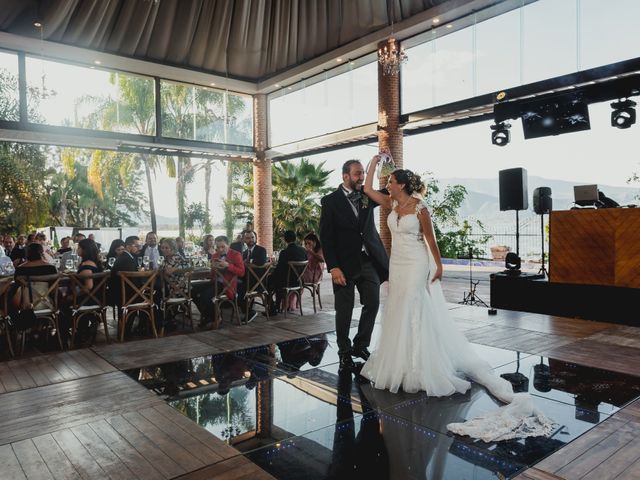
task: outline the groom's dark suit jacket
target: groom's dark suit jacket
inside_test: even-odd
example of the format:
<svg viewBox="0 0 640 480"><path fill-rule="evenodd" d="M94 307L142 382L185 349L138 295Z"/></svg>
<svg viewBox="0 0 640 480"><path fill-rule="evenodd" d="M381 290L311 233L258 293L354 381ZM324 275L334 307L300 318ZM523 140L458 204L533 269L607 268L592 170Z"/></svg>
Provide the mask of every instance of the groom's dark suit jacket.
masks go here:
<svg viewBox="0 0 640 480"><path fill-rule="evenodd" d="M381 283L388 279L389 260L375 225L374 216L374 208L379 205L368 197L366 208L360 201L359 214L356 218L350 203L341 187L321 199L322 209L320 223L320 238L328 271L335 267L339 267L348 279L361 271L361 252L363 243L380 277Z"/></svg>

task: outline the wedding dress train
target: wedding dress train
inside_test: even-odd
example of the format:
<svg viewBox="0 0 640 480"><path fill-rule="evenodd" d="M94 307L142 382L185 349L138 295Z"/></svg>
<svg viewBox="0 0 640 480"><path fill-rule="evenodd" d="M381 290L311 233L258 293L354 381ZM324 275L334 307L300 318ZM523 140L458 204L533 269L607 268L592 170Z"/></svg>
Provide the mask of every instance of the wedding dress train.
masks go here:
<svg viewBox="0 0 640 480"><path fill-rule="evenodd" d="M425 205L419 202L415 213L398 217L394 206L387 220L392 236L389 278L389 290L383 313L382 328L376 348L360 373L372 382L375 388L387 389L395 393L401 388L406 392L426 391L429 396L445 396L468 391L471 380L483 385L497 398L508 405L486 415L463 423L448 424L448 429L455 433L489 441L551 434L554 424L535 409L529 394L514 394L511 384L506 380L494 374L489 364L477 355L465 337L458 329L450 315L439 280L432 283L431 276L435 269L435 260L424 240L417 215Z"/></svg>

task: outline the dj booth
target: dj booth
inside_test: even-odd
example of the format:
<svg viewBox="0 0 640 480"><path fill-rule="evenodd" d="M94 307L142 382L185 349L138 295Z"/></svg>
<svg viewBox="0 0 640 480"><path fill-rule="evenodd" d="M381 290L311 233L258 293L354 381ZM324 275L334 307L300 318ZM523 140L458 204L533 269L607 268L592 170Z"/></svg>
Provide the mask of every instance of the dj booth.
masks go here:
<svg viewBox="0 0 640 480"><path fill-rule="evenodd" d="M630 208L610 209L581 209L551 212L549 225L550 243L549 281L538 275L503 273L492 274L490 284L491 307L605 321L640 326L640 209Z"/></svg>

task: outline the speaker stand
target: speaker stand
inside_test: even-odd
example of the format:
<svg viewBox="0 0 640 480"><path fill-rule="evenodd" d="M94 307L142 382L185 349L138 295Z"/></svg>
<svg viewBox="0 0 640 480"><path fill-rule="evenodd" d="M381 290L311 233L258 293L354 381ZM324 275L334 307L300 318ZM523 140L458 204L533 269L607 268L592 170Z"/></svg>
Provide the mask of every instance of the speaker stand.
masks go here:
<svg viewBox="0 0 640 480"><path fill-rule="evenodd" d="M476 306L480 306L489 307L476 293L476 289L478 284L479 284L480 280L473 282L472 264L473 256L472 248L469 248L469 292L465 293L462 301L458 303L464 305Z"/></svg>
<svg viewBox="0 0 640 480"><path fill-rule="evenodd" d="M515 210L516 216L516 255L519 257L519 210Z"/></svg>
<svg viewBox="0 0 640 480"><path fill-rule="evenodd" d="M541 273L545 279L548 278L548 272L545 266L545 260L544 237L544 214L540 214L541 222L541 253L542 251L541 262L542 264L540 269L538 272L539 276Z"/></svg>

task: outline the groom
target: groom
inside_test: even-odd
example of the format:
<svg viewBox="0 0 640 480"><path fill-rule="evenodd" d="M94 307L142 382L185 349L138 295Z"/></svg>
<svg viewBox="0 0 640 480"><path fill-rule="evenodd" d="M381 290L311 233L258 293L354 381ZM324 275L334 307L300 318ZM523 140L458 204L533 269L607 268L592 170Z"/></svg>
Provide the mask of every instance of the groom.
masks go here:
<svg viewBox="0 0 640 480"><path fill-rule="evenodd" d="M379 285L388 279L388 257L375 226L373 211L377 204L361 192L365 174L363 166L358 160L349 160L342 166L342 176L343 182L334 192L323 197L321 201L320 237L326 263L332 278L335 299L336 319L336 332L338 344L341 370L356 368L351 356L367 360L370 355L368 349L379 306ZM354 304L354 288L358 289L362 309L357 333L353 340L353 347L349 335Z"/></svg>

